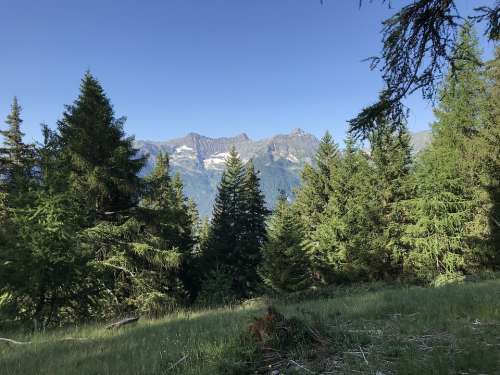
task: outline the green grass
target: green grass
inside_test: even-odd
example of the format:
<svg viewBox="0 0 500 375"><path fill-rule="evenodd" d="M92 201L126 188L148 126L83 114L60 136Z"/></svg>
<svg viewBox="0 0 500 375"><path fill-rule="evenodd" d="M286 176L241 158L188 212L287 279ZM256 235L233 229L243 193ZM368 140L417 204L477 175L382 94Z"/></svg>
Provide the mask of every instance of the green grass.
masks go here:
<svg viewBox="0 0 500 375"><path fill-rule="evenodd" d="M289 299L275 302L275 306L288 317L296 316L311 327L317 327L326 341L318 348L299 343L286 352L282 351L274 360L255 353L262 349L252 342L247 333L253 317L263 316L264 302L255 301L236 308L218 309L196 312L182 312L154 321L140 321L137 325L111 331L95 326L61 330L30 336L16 335L9 337L18 340L32 340L33 344L19 346L0 344L0 374L65 374L198 374L243 373L269 364L283 373L312 373L415 374L500 374L500 279L460 284L434 289L414 287L386 287L347 289L325 293L315 299ZM67 336L91 338L87 341L56 341ZM243 363L250 360L263 362L249 365Z"/></svg>

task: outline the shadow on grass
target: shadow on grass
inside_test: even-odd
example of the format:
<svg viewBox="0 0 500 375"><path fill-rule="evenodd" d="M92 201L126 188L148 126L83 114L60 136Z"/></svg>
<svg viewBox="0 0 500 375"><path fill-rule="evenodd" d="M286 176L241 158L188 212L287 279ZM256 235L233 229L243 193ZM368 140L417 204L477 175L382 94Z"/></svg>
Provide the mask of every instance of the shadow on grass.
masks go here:
<svg viewBox="0 0 500 375"><path fill-rule="evenodd" d="M306 321L315 315L339 332L362 330L380 330L383 335L368 338L364 335L353 335L344 351L359 350L358 346L372 347L368 360L371 366L378 365L377 358L392 361L392 369L398 373L416 373L419 366L428 373L444 374L445 363L453 369L475 373L479 371L487 373L500 368L497 338L500 334L500 279L476 283L468 283L433 289L413 287L388 288L359 291L353 289L325 298L290 303L287 299L275 301L278 309L288 317L296 316ZM254 317L262 315L263 305L240 309L220 309L174 315L155 321L143 321L137 325L110 332L103 329L86 329L72 333L93 338L87 342L47 342L24 346L0 347L0 374L62 374L66 375L83 374L208 374L221 373L221 364L228 360L237 361L238 348L251 354L250 348L234 346L246 345L238 340ZM357 359L355 370L363 369L363 359ZM52 338L63 337L68 331L50 334ZM35 340L46 340L45 336Z"/></svg>
<svg viewBox="0 0 500 375"><path fill-rule="evenodd" d="M14 346L1 349L0 374L6 374L103 374L160 374L171 369L177 371L182 367L189 374L188 365L194 373L210 373L210 362L217 362L228 340L247 327L251 317L260 314L259 307L245 309L225 310L220 309L206 312L167 317L161 320L143 322L134 327L125 327L117 331L95 331L90 333L92 340L76 342L46 342L23 346ZM172 366L185 356L187 360Z"/></svg>

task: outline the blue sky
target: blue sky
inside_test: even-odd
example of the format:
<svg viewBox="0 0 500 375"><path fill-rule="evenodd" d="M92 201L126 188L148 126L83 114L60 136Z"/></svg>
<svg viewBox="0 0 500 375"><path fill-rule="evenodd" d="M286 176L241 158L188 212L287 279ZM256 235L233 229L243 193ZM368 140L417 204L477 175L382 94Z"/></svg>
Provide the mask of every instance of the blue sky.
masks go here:
<svg viewBox="0 0 500 375"><path fill-rule="evenodd" d="M344 138L347 122L364 106L375 100L382 85L378 71L370 71L363 59L380 51L380 22L393 12L378 1L368 2L359 10L357 0L326 0L322 7L319 0L88 0L84 1L50 0L0 0L0 44L3 52L0 61L0 118L5 119L13 96L17 95L22 107L27 141L40 138L39 123L45 122L54 127L66 104L70 104L77 95L80 79L87 68L101 81L115 108L116 114L127 116L125 131L139 139L161 140L182 136L191 131L210 136L230 136L245 132L252 138L258 139L299 127L318 136L329 130L339 142ZM413 113L409 124L412 131L426 129L432 120L431 106L415 95L407 101ZM458 0L460 7L470 9L479 2L472 0ZM492 46L483 41L483 47L490 56Z"/></svg>

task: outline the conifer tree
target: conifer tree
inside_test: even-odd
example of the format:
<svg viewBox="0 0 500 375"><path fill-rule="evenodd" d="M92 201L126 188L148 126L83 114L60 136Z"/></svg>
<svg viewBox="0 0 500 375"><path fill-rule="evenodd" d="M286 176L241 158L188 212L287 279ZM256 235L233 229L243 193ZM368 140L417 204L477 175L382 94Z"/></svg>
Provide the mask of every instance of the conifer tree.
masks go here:
<svg viewBox="0 0 500 375"><path fill-rule="evenodd" d="M13 260L22 258L24 254L20 254L15 247L17 231L12 219L12 210L7 203L7 193L0 191L0 319L15 317L18 311L15 305L15 297L12 292L18 288L22 277L19 272L18 265Z"/></svg>
<svg viewBox="0 0 500 375"><path fill-rule="evenodd" d="M290 292L302 290L310 286L311 278L309 274L308 259L301 245L303 240L304 232L302 225L299 218L291 208L286 196L282 191L275 210L268 223L267 235L268 239L262 250L263 256L262 264L259 268L259 273L264 283L269 287L278 292Z"/></svg>
<svg viewBox="0 0 500 375"><path fill-rule="evenodd" d="M4 138L2 147L0 145L0 189L5 192L9 192L8 200L21 201L14 204L21 205L26 203L26 195L33 182L33 177L35 158L33 146L25 144L22 139L24 135L21 130L22 121L21 116L21 108L16 97L14 97L10 112L5 122L9 127L5 130L0 131L0 135Z"/></svg>
<svg viewBox="0 0 500 375"><path fill-rule="evenodd" d="M105 274L104 278L113 294L113 298L118 301L118 311L139 311L145 314L157 316L185 302L187 296L182 277L182 272L186 259L190 255L192 242L190 214L183 195L179 190L182 186L175 186L169 174L169 164L168 157L160 153L157 158L154 170L144 180L145 187L140 204L136 209L118 215L113 223L103 222L87 231L88 238L98 245L99 262Z"/></svg>
<svg viewBox="0 0 500 375"><path fill-rule="evenodd" d="M482 165L486 173L486 178L485 185L490 197L491 205L489 216L489 223L491 235L490 242L495 254L495 265L500 266L500 47L496 47L495 58L487 64L487 69L486 73L487 81L487 92L486 101L484 109L484 127L480 134L478 148L480 152Z"/></svg>
<svg viewBox="0 0 500 375"><path fill-rule="evenodd" d="M371 264L379 255L372 245L376 237L377 219L375 202L373 198L373 170L370 166L367 155L349 138L346 142L346 148L343 157L330 178L331 193L327 208L321 216L320 223L304 244L312 265L313 277L317 282L326 283L373 278Z"/></svg>
<svg viewBox="0 0 500 375"><path fill-rule="evenodd" d="M69 194L50 195L40 191L32 205L21 210L17 209L13 212L9 221L11 228L16 228L15 241L10 241L4 252L0 252L0 275L8 298L5 306L11 319L27 322L32 321L35 329L83 320L94 316L99 309L97 303L100 290L92 264L93 254L90 247L85 244L80 232L83 216L79 211L80 209Z"/></svg>
<svg viewBox="0 0 500 375"><path fill-rule="evenodd" d="M246 174L243 164L233 146L226 161L226 168L222 175L214 207L212 223L206 249L204 251L205 264L209 272L215 270L226 275L230 280L230 292L236 298L248 297L255 287L256 269L260 256L260 250L258 246L263 238L262 229L262 220L264 208L260 205L263 201L253 167L249 168ZM248 237L252 233L256 236L253 240Z"/></svg>
<svg viewBox="0 0 500 375"><path fill-rule="evenodd" d="M485 192L481 185L482 180L479 155L475 148L477 138L482 126L480 114L484 97L484 83L482 76L478 43L471 26L467 24L462 30L455 50L456 64L454 71L449 74L442 89L440 102L435 112L437 120L432 126L433 136L432 144L422 155L417 165L414 184L414 198L405 202L411 222L405 228L405 240L411 250L406 259L406 269L421 280L440 282L441 278L454 277L462 273L475 270L491 258L491 249L487 244L488 233L485 213Z"/></svg>
<svg viewBox="0 0 500 375"><path fill-rule="evenodd" d="M402 242L403 228L406 218L402 202L408 198L409 191L408 186L412 159L411 155L410 136L405 125L391 126L385 118L380 118L379 122L370 135L371 159L374 172L373 199L378 210L377 227L378 238L372 245L374 251L378 251L379 256L375 258L371 265L372 273L378 273L380 278L396 277L401 273L402 259L405 249Z"/></svg>
<svg viewBox="0 0 500 375"><path fill-rule="evenodd" d="M68 166L70 187L79 198L94 212L94 216L102 215L106 212L114 212L132 207L136 202L138 195L139 178L137 174L143 166L145 159L137 156L137 150L132 147L133 137L124 137L123 126L126 118L116 118L111 104L99 82L87 71L82 79L79 96L72 105L67 106L62 118L58 123L62 154Z"/></svg>
<svg viewBox="0 0 500 375"><path fill-rule="evenodd" d="M255 288L259 282L259 278L256 270L261 261L261 250L266 238L266 218L269 212L265 205L265 199L263 194L260 189L260 181L257 170L256 172L252 159L245 165L245 174L243 184L244 213L242 223L242 240L243 250L247 263L246 269L241 271L246 273L245 278L248 289Z"/></svg>
<svg viewBox="0 0 500 375"><path fill-rule="evenodd" d="M302 184L298 190L294 207L300 214L306 227L306 236L314 231L320 220L321 215L327 206L330 195L330 178L337 163L340 157L338 148L328 130L322 138L317 152L315 158L315 166L306 165L302 173Z"/></svg>
<svg viewBox="0 0 500 375"><path fill-rule="evenodd" d="M40 190L47 194L52 195L62 194L66 193L70 194L68 187L68 173L67 166L61 155L61 146L59 136L56 131L51 130L46 124L41 124L42 142L36 145L37 165L37 180L39 184Z"/></svg>

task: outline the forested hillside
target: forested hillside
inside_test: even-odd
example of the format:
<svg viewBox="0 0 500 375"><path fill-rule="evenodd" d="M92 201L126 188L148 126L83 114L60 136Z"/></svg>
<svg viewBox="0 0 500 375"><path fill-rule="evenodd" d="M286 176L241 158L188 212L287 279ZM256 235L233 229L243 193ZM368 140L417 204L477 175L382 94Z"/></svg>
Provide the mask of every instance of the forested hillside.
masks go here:
<svg viewBox="0 0 500 375"><path fill-rule="evenodd" d="M453 51L454 62L441 86L432 126L432 141L422 152L414 154L406 121L383 110L374 119L364 138L354 128L346 135L342 151L328 131L319 142L300 131L253 144L245 135L216 141L193 134L168 146L138 143L123 131L125 119L117 115L101 83L88 71L82 79L78 97L66 106L57 124L43 125L43 142L31 144L24 143L21 99L14 98L1 133L3 141L0 151L0 327L38 329L132 315L157 317L180 308L229 304L264 295L315 290L328 285L348 285L359 282L394 281L435 287L463 280L470 275L498 270L500 263L500 48L492 61L482 61L475 32L468 22L462 29ZM201 168L215 172L205 177L209 187L217 177L216 195L209 220L201 218L195 202L187 197L185 185L191 188L199 183L176 173L181 166L195 175ZM277 204L270 209L265 196L276 191ZM155 154L154 166L136 146ZM209 201L210 192L205 190L196 199ZM294 174L290 170L300 168L300 186ZM293 202L287 196L295 185Z"/></svg>

